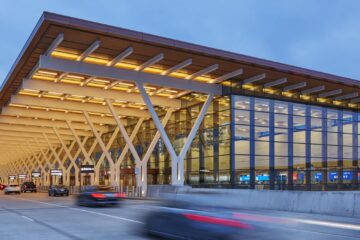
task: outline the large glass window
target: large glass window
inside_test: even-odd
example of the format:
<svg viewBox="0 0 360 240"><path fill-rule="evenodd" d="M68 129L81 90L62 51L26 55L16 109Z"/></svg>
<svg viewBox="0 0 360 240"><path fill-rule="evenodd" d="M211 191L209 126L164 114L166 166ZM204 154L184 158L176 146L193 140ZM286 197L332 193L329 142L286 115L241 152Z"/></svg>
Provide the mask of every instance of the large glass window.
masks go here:
<svg viewBox="0 0 360 240"><path fill-rule="evenodd" d="M322 107L253 97L237 96L232 96L233 128L232 138L234 149L234 166L236 173L235 184L250 186L252 184L275 189L292 182L294 189L310 189L318 190L331 189L333 184L337 185L341 183L343 188L355 183L357 176L353 176L358 170L359 163L358 158L360 135L357 130L360 126L357 115L350 111ZM270 177L274 177L273 184Z"/></svg>

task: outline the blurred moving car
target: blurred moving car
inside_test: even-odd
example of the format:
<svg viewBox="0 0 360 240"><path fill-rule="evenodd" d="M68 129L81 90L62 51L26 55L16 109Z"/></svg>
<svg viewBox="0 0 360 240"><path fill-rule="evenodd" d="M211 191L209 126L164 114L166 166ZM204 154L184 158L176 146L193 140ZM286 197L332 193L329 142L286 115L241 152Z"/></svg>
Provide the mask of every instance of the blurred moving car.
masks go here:
<svg viewBox="0 0 360 240"><path fill-rule="evenodd" d="M20 190L21 192L19 185L8 185L3 189L5 190L3 190L6 195L12 193L20 194Z"/></svg>
<svg viewBox="0 0 360 240"><path fill-rule="evenodd" d="M26 192L37 192L37 190L36 186L34 182L25 182L21 184L21 192L25 193Z"/></svg>
<svg viewBox="0 0 360 240"><path fill-rule="evenodd" d="M77 205L82 206L114 206L118 205L121 200L121 199L125 197L125 195L120 193L114 192L111 188L107 187L91 186L86 186L83 191L78 194L77 199Z"/></svg>
<svg viewBox="0 0 360 240"><path fill-rule="evenodd" d="M48 191L48 195L51 196L69 196L69 189L66 187L62 185L53 185L49 187Z"/></svg>
<svg viewBox="0 0 360 240"><path fill-rule="evenodd" d="M175 201L171 201L155 210L148 215L145 220L145 228L147 234L159 237L174 239L232 239L238 237L247 235L253 227L232 217L232 213L226 213L225 211L210 209L200 206L196 206L192 203L188 203Z"/></svg>
<svg viewBox="0 0 360 240"><path fill-rule="evenodd" d="M1 191L4 190L4 189L6 186L7 185L1 184L0 185L0 189Z"/></svg>

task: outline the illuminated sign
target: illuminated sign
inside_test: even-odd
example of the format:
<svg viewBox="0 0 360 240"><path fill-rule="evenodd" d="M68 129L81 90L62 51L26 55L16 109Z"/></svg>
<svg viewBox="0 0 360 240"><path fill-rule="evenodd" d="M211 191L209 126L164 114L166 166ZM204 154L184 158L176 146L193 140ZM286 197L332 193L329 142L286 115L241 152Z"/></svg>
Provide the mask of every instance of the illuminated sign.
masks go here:
<svg viewBox="0 0 360 240"><path fill-rule="evenodd" d="M8 176L9 180L15 180L16 178L16 176L14 175L10 175Z"/></svg>
<svg viewBox="0 0 360 240"><path fill-rule="evenodd" d="M63 172L62 174L62 170L56 169L51 169L50 172L51 176L62 176Z"/></svg>
<svg viewBox="0 0 360 240"><path fill-rule="evenodd" d="M41 177L41 173L39 172L32 172L32 177L36 178L37 177Z"/></svg>
<svg viewBox="0 0 360 240"><path fill-rule="evenodd" d="M27 175L25 174L18 174L18 178L21 179L25 179Z"/></svg>
<svg viewBox="0 0 360 240"><path fill-rule="evenodd" d="M81 173L94 173L94 165L81 165L80 167Z"/></svg>

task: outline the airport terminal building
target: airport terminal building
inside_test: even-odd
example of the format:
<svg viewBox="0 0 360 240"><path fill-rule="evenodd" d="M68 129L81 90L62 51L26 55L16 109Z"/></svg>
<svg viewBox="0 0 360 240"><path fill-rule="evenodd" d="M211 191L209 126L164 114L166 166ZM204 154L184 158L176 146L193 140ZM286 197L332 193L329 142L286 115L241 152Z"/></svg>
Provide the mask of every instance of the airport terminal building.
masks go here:
<svg viewBox="0 0 360 240"><path fill-rule="evenodd" d="M129 30L45 12L36 26L6 78L0 93L0 176L2 182L23 181L30 178L38 184L44 186L57 183L73 186L93 184L117 186L136 186L145 191L148 185L165 184L200 187L299 190L358 190L360 177L359 164L359 125L360 81L247 56Z"/></svg>

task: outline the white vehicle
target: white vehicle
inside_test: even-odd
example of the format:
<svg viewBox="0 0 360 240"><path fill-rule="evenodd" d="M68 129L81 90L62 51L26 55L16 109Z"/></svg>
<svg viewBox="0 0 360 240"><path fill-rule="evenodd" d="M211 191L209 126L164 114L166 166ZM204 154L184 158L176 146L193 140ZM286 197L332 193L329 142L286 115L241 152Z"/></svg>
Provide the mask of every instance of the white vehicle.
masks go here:
<svg viewBox="0 0 360 240"><path fill-rule="evenodd" d="M20 194L20 186L18 185L7 185L4 190L3 190L5 194L16 193L16 194Z"/></svg>

